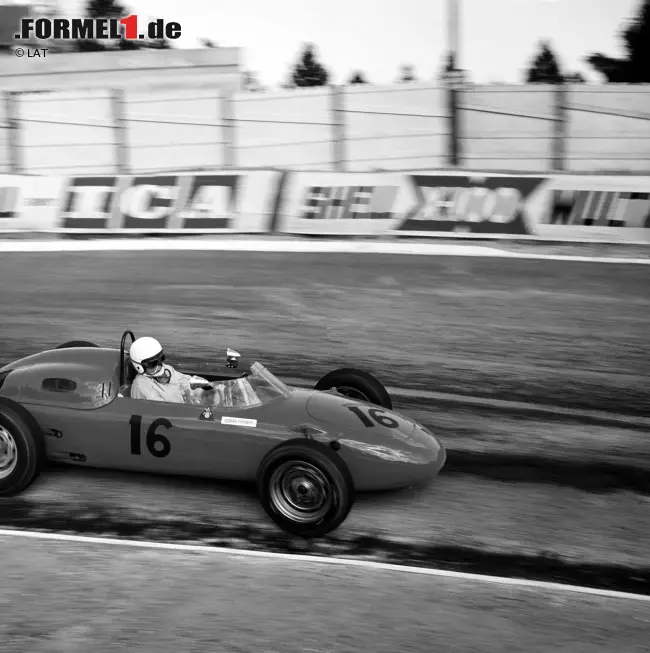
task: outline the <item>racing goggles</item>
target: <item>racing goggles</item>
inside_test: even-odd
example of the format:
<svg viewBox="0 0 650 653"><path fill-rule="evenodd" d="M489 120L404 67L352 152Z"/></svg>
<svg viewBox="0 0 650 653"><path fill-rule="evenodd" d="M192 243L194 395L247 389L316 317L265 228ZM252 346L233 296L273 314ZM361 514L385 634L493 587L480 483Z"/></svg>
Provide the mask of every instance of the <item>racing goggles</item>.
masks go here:
<svg viewBox="0 0 650 653"><path fill-rule="evenodd" d="M141 364L144 370L144 373L150 376L155 376L161 372L165 358L164 354L161 351L161 353L151 358L142 361Z"/></svg>

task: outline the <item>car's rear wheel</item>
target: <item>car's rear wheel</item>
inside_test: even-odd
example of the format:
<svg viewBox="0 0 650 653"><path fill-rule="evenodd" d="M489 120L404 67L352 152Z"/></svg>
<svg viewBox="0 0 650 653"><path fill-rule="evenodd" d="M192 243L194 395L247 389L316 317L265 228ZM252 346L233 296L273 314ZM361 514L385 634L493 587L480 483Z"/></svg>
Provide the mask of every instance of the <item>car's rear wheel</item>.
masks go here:
<svg viewBox="0 0 650 653"><path fill-rule="evenodd" d="M30 485L37 476L45 460L45 446L42 432L34 417L23 407L16 402L6 398L0 398L0 496L9 496L19 493Z"/></svg>
<svg viewBox="0 0 650 653"><path fill-rule="evenodd" d="M345 462L328 446L313 440L291 440L276 447L262 460L257 473L257 483L260 500L265 511L278 526L287 532L307 538L322 537L340 526L349 514L354 502L355 494L353 478Z"/></svg>
<svg viewBox="0 0 650 653"><path fill-rule="evenodd" d="M321 391L334 390L345 396L375 404L392 411L392 401L388 392L381 382L374 376L366 372L352 368L342 368L326 374L316 385L315 389Z"/></svg>
<svg viewBox="0 0 650 653"><path fill-rule="evenodd" d="M87 347L98 348L98 345L92 342L80 340L73 340L59 345L56 349L76 348Z"/></svg>

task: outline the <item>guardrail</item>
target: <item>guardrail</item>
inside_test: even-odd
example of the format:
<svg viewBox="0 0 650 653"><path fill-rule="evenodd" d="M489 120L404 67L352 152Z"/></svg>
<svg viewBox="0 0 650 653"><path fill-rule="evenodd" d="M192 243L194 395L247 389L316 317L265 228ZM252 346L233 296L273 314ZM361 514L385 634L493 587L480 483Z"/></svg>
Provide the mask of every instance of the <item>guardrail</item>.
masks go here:
<svg viewBox="0 0 650 653"><path fill-rule="evenodd" d="M639 173L650 171L650 85L571 85L469 86L449 88L429 82L382 86L321 87L270 93L220 93L218 88L190 83L181 88L84 89L46 92L4 92L0 102L0 172L31 174L137 174L169 170L262 167L348 171L440 168L445 166L518 171L623 171Z"/></svg>

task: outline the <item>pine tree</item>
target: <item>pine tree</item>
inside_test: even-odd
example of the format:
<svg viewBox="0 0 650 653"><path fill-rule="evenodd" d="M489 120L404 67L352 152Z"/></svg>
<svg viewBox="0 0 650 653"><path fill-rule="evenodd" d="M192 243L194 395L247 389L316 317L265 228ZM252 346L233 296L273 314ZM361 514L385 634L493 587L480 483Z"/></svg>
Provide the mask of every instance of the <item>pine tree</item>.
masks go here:
<svg viewBox="0 0 650 653"><path fill-rule="evenodd" d="M558 61L548 42L541 42L540 49L527 72L526 83L532 83L555 84L563 83L564 79Z"/></svg>
<svg viewBox="0 0 650 653"><path fill-rule="evenodd" d="M88 0L86 7L86 13L89 17L96 18L121 18L129 15L129 9L115 0ZM154 39L134 40L120 39L116 47L120 50L159 49L171 49L171 44L166 38L161 39ZM114 49L115 45L108 42L97 40L79 40L74 43L77 50L83 52L104 51L108 49Z"/></svg>
<svg viewBox="0 0 650 653"><path fill-rule="evenodd" d="M245 70L243 74L242 90L246 92L261 92L265 90L258 80L256 75L253 71Z"/></svg>
<svg viewBox="0 0 650 653"><path fill-rule="evenodd" d="M125 7L118 3L117 0L89 0L86 4L86 15L92 18L120 18L127 15L127 11ZM105 42L97 40L78 40L74 44L79 52L92 52L103 51L107 49ZM117 46L121 49L139 49L141 43L136 43L128 42L123 39Z"/></svg>
<svg viewBox="0 0 650 653"><path fill-rule="evenodd" d="M86 12L89 17L96 18L120 18L127 15L127 11L125 7L121 5L115 0L89 0L86 6Z"/></svg>
<svg viewBox="0 0 650 653"><path fill-rule="evenodd" d="M609 57L601 53L597 53L587 56L586 61L606 78L607 82L614 83L650 83L650 0L642 0L637 16L622 33L622 37L627 55L626 59L620 59Z"/></svg>
<svg viewBox="0 0 650 653"><path fill-rule="evenodd" d="M368 84L368 82L365 78L362 72L358 71L356 72L355 72L351 78L348 83L351 85L360 84Z"/></svg>
<svg viewBox="0 0 650 653"><path fill-rule="evenodd" d="M414 70L413 66L409 65L403 65L400 69L400 75L398 79L398 83L409 83L417 81Z"/></svg>
<svg viewBox="0 0 650 653"><path fill-rule="evenodd" d="M327 85L329 80L329 74L316 58L314 46L308 43L305 47L299 61L294 68L291 78L294 86L299 87L310 87Z"/></svg>
<svg viewBox="0 0 650 653"><path fill-rule="evenodd" d="M566 83L576 84L579 83L585 83L586 81L583 75L579 71L574 73L565 74L564 79Z"/></svg>

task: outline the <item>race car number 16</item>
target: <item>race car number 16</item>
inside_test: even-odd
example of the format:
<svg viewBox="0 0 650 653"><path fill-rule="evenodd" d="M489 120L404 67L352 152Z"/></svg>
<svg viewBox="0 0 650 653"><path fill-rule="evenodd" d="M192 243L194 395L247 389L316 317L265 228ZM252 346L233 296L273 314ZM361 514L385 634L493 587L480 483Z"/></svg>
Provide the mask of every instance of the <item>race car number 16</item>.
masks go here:
<svg viewBox="0 0 650 653"><path fill-rule="evenodd" d="M172 424L166 418L158 418L152 422L147 431L145 440L147 449L154 457L163 458L170 454L171 449L171 445L168 439L163 435L155 431L158 427L163 426L167 429L172 428ZM131 429L130 433L131 439L131 455L142 455L141 446L141 436L142 416L138 415L133 415L129 422Z"/></svg>

